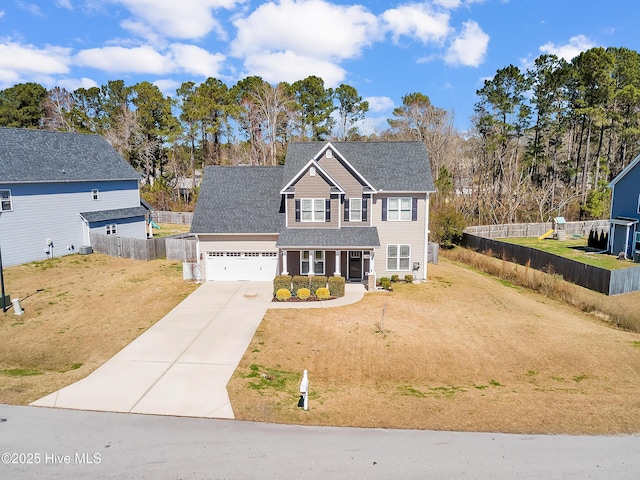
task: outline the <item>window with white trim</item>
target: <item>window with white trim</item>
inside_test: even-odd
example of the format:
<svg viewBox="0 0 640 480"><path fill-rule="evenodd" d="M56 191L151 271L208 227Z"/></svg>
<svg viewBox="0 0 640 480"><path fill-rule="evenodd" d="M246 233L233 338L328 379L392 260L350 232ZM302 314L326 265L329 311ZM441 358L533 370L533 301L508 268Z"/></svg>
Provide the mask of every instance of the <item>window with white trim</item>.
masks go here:
<svg viewBox="0 0 640 480"><path fill-rule="evenodd" d="M389 244L387 247L387 271L410 271L410 245L406 244Z"/></svg>
<svg viewBox="0 0 640 480"><path fill-rule="evenodd" d="M106 225L106 234L109 235L116 235L117 231L117 229L116 224L108 224L110 225Z"/></svg>
<svg viewBox="0 0 640 480"><path fill-rule="evenodd" d="M313 252L313 257L310 251L302 251L301 254L301 270L300 268L301 275L307 275L311 274L320 275L324 275L325 271L325 251L317 250Z"/></svg>
<svg viewBox="0 0 640 480"><path fill-rule="evenodd" d="M350 198L349 201L349 221L362 221L362 198Z"/></svg>
<svg viewBox="0 0 640 480"><path fill-rule="evenodd" d="M92 189L92 197L94 201L100 200L99 199L99 190L97 189Z"/></svg>
<svg viewBox="0 0 640 480"><path fill-rule="evenodd" d="M412 221L412 197L397 197L395 198L389 198L387 204L387 220L392 221Z"/></svg>
<svg viewBox="0 0 640 480"><path fill-rule="evenodd" d="M325 199L314 199L303 198L301 201L301 222L325 222Z"/></svg>
<svg viewBox="0 0 640 480"><path fill-rule="evenodd" d="M13 210L12 206L12 202L11 191L9 190L0 190L0 212L6 212L11 211Z"/></svg>

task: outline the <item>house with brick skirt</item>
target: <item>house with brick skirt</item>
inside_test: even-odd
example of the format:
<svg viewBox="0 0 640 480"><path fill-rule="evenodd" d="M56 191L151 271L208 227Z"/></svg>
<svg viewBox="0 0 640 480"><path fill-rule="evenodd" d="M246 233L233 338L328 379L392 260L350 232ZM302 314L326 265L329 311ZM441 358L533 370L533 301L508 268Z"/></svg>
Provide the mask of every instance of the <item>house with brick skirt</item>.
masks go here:
<svg viewBox="0 0 640 480"><path fill-rule="evenodd" d="M272 280L276 274L343 276L349 281L374 283L376 278L411 275L418 279L427 280L427 260L429 197L435 190L426 149L422 142L293 142L288 145L284 166L272 167L238 166L212 166L206 168L191 228L197 239L201 276L207 280Z"/></svg>
<svg viewBox="0 0 640 480"><path fill-rule="evenodd" d="M610 213L609 250L613 255L623 253L629 258L633 258L636 252L640 253L640 234L638 227L640 220L640 154L610 182L609 187L612 191Z"/></svg>
<svg viewBox="0 0 640 480"><path fill-rule="evenodd" d="M144 239L148 236L146 220L149 211L141 205L139 190L140 175L117 153L105 139L97 135L8 128L0 128L0 242L3 264L7 266L79 252L79 247L90 245L90 232Z"/></svg>

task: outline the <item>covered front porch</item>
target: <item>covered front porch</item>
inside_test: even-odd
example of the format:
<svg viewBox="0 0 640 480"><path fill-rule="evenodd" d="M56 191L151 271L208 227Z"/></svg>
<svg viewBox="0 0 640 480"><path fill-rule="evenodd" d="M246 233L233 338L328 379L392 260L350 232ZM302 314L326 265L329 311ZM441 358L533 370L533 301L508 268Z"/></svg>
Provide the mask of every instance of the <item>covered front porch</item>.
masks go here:
<svg viewBox="0 0 640 480"><path fill-rule="evenodd" d="M375 249L380 246L376 227L346 227L339 229L288 229L281 233L276 244L281 258L280 267L280 273L284 275L308 275L343 276L349 282L362 282L375 287Z"/></svg>

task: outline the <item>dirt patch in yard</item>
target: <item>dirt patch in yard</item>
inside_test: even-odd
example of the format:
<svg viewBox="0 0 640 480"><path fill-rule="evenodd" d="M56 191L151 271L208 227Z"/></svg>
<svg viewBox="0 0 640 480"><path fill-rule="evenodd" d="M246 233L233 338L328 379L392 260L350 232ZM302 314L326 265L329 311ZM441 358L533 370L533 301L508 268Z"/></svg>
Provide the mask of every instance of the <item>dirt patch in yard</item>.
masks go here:
<svg viewBox="0 0 640 480"><path fill-rule="evenodd" d="M396 285L392 293L370 293L358 304L330 309L269 310L228 386L234 412L237 419L268 422L369 427L515 432L608 434L640 432L640 335L615 329L593 316L445 259L429 268L429 283L418 285ZM310 409L307 413L297 407L302 370L310 371ZM640 293L616 297L621 302L638 305Z"/></svg>
<svg viewBox="0 0 640 480"><path fill-rule="evenodd" d="M94 254L86 256L74 255L4 269L6 291L14 298L21 298L25 315L16 317L12 308L0 316L0 403L26 404L85 377L161 318L196 288L195 284L182 281L182 263L163 260L145 262Z"/></svg>

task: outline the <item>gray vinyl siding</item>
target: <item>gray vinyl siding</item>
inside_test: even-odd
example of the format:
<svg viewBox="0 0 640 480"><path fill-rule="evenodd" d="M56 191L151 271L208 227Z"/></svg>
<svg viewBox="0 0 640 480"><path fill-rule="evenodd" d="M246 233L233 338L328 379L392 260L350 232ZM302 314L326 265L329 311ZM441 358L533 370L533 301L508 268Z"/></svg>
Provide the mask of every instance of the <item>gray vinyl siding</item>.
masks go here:
<svg viewBox="0 0 640 480"><path fill-rule="evenodd" d="M88 245L88 228L80 216L80 212L134 207L140 205L137 180L107 182L42 183L26 184L0 184L0 189L10 189L14 211L3 213L0 217L0 241L4 266L15 265L32 261L46 259L46 242L49 238L54 244L53 253L55 257L78 252L78 246ZM144 217L140 217L137 223L127 219L126 226L118 229L118 235L123 231L136 238L146 238ZM99 190L99 200L94 201L92 195L93 188ZM111 223L119 224L120 220Z"/></svg>
<svg viewBox="0 0 640 480"><path fill-rule="evenodd" d="M426 202L424 193L411 193L395 194L380 194L374 195L373 205L369 206L372 217L372 225L377 228L381 246L375 251L375 270L377 278L390 276L396 274L402 277L407 274L413 274L412 270L406 271L387 271L387 245L391 244L398 245L411 244L410 259L410 269L414 262L420 262L418 277L423 278L425 268L424 263L425 243L426 239L425 216ZM382 198L390 198L393 197L407 197L418 198L417 207L417 221L382 221Z"/></svg>
<svg viewBox="0 0 640 480"><path fill-rule="evenodd" d="M346 192L345 197L348 198L357 198L362 196L363 191L363 187L359 180L353 176L351 172L345 168L346 167L335 158L328 158L322 157L318 163L321 165Z"/></svg>

